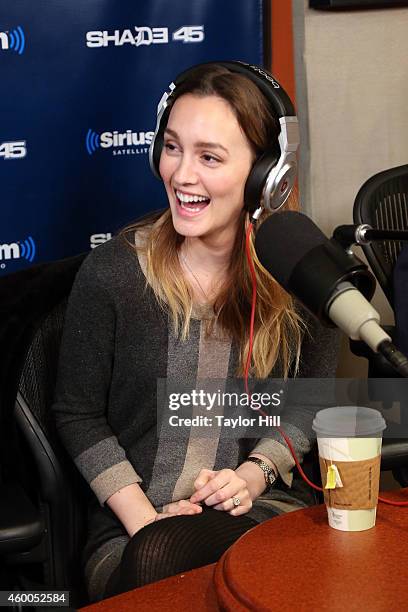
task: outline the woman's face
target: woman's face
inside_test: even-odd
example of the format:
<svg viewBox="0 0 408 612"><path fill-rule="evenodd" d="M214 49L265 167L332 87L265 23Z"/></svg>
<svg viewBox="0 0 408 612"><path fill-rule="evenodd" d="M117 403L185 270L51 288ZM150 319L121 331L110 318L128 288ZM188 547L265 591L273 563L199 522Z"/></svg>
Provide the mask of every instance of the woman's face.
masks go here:
<svg viewBox="0 0 408 612"><path fill-rule="evenodd" d="M177 99L171 111L164 137L164 145L160 161L160 173L164 182L170 205L174 227L179 234L190 237L208 238L220 245L233 243L244 201L244 188L254 157L248 141L228 103L222 98L215 96L198 97L189 93Z"/></svg>

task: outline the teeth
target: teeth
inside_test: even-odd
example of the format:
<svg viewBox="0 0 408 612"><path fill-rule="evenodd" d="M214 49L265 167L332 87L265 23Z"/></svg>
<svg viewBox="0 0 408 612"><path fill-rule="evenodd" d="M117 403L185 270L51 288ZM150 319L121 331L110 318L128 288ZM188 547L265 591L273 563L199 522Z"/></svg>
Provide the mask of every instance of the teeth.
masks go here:
<svg viewBox="0 0 408 612"><path fill-rule="evenodd" d="M181 206L182 208L190 212L199 212L203 209L199 207L192 208L194 207L190 207L186 206L182 201Z"/></svg>
<svg viewBox="0 0 408 612"><path fill-rule="evenodd" d="M177 190L176 194L179 200L184 203L201 202L207 202L208 198L205 197L200 195L188 195L181 192Z"/></svg>

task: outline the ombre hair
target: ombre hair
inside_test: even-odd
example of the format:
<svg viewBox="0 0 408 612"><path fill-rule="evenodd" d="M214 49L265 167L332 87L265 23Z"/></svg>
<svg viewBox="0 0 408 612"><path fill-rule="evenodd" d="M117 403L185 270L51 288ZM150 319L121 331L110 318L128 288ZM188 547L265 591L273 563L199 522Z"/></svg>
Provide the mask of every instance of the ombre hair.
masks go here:
<svg viewBox="0 0 408 612"><path fill-rule="evenodd" d="M250 374L258 378L266 378L277 365L278 375L286 377L297 371L304 325L291 297L262 266L257 258L251 236L250 249L255 269L257 284L257 295L252 356ZM176 334L184 340L188 337L193 308L193 291L183 274L178 254L185 237L177 233L173 226L171 213L169 209L164 212L154 213L127 227L123 232L138 231L143 238L135 248L145 257L147 282L151 287L160 305L170 313ZM177 89L172 104L183 95L216 96L225 100L233 111L252 149L255 159L266 150L272 149L278 144L279 123L271 111L269 103L254 83L243 75L230 72L225 67L214 66L199 66ZM239 353L238 377L243 375L249 348L249 333L252 296L252 282L245 249L245 235L249 222L249 213L243 208L228 270L227 279L221 287L213 304L214 317L208 321L207 330L210 334L215 324L237 345ZM293 191L285 206L289 209L298 209L297 195ZM265 220L271 214L264 210L257 224Z"/></svg>

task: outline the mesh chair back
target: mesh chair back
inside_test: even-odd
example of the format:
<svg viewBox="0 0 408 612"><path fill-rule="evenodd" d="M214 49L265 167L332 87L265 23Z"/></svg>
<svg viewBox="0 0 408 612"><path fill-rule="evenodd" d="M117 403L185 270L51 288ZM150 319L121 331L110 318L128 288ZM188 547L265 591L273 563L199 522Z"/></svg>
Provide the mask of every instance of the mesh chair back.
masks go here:
<svg viewBox="0 0 408 612"><path fill-rule="evenodd" d="M33 463L33 477L39 500L46 518L49 553L44 565L45 582L59 588L70 588L76 597L83 598L83 581L80 561L86 533L87 503L91 495L89 488L65 450L58 437L51 408L53 401L57 373L59 349L62 334L66 302L66 298L52 309L40 323L28 348L22 370L16 404L16 419L29 447Z"/></svg>
<svg viewBox="0 0 408 612"><path fill-rule="evenodd" d="M57 373L58 356L62 333L66 300L64 300L53 309L45 318L37 330L27 351L20 379L19 390L52 444L57 444L58 440L50 409L53 399Z"/></svg>
<svg viewBox="0 0 408 612"><path fill-rule="evenodd" d="M354 222L358 224L367 223L376 229L397 230L408 230L408 165L404 165L381 172L370 178L361 188L356 197L353 210ZM393 308L393 269L404 243L397 241L389 241L385 240L372 242L371 244L363 246L364 253L390 304Z"/></svg>

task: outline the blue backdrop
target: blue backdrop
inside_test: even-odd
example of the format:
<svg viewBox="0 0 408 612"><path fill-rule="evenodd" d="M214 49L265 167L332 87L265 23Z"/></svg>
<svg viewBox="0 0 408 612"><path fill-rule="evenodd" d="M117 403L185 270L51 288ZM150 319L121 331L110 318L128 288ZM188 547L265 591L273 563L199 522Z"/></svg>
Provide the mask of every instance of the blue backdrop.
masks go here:
<svg viewBox="0 0 408 612"><path fill-rule="evenodd" d="M196 63L220 59L239 59L264 65L266 0L178 0L174 3L163 0L85 0L0 0L0 175L1 185L0 274L6 274L38 262L58 259L88 250L110 237L117 229L146 211L166 205L165 191L150 172L147 152L154 128L157 103L170 82L182 70Z"/></svg>

